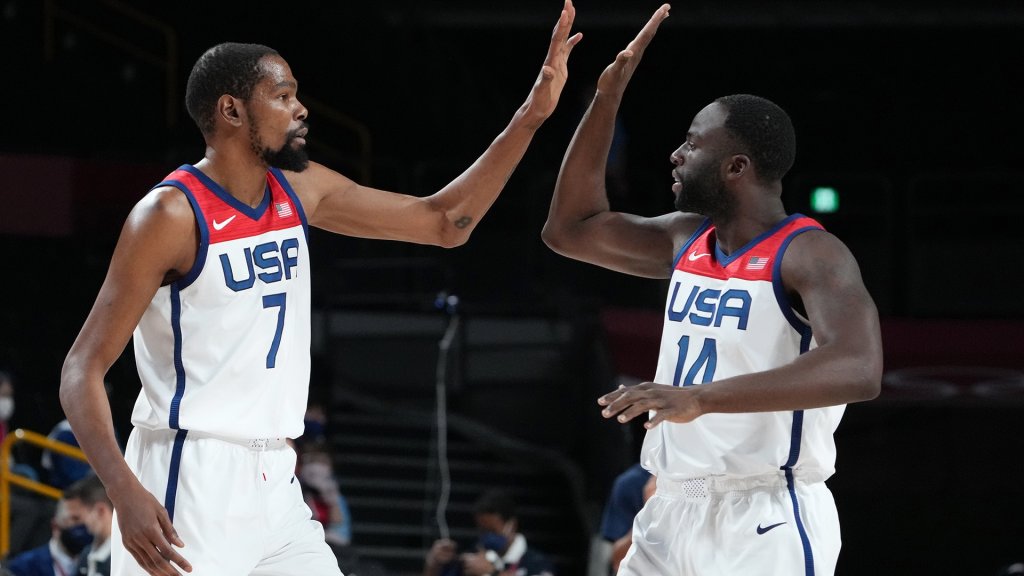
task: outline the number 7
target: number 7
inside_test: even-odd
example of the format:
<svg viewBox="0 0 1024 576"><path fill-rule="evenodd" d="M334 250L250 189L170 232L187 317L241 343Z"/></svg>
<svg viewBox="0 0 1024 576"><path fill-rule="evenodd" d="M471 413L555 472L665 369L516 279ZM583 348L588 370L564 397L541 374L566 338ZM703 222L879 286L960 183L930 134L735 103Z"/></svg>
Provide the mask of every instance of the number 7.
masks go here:
<svg viewBox="0 0 1024 576"><path fill-rule="evenodd" d="M278 293L263 296L263 308L279 307L276 329L273 340L266 358L266 368L269 369L275 368L277 355L284 326L284 322L286 309L286 293Z"/></svg>

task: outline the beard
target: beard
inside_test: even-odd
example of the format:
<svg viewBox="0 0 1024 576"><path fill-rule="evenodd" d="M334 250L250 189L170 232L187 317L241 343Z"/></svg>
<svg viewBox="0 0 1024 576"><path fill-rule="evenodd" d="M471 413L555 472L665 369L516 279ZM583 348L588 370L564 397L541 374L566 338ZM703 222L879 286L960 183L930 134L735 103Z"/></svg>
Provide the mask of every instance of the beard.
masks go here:
<svg viewBox="0 0 1024 576"><path fill-rule="evenodd" d="M716 163L710 162L704 166L699 168L689 175L684 175L681 181L682 188L675 200L674 205L678 211L696 213L712 218L728 216L732 210L732 203L724 187L722 179L718 173Z"/></svg>
<svg viewBox="0 0 1024 576"><path fill-rule="evenodd" d="M309 159L308 154L304 146L294 147L293 143L301 129L309 127L305 122L300 127L287 133L283 146L276 150L264 146L258 135L258 126L254 123L249 126L252 146L262 160L266 165L289 171L301 172L308 167Z"/></svg>

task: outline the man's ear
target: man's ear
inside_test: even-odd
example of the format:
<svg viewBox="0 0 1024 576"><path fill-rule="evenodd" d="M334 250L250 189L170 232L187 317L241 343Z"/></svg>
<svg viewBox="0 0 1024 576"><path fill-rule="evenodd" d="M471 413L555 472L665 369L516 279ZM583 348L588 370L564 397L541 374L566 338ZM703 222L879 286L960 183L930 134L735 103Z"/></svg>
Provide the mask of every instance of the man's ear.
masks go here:
<svg viewBox="0 0 1024 576"><path fill-rule="evenodd" d="M230 125L236 127L241 127L245 113L243 101L230 95L225 94L220 97L217 102L217 116Z"/></svg>
<svg viewBox="0 0 1024 576"><path fill-rule="evenodd" d="M726 178L738 178L743 176L747 171L751 170L751 161L748 155L742 154L736 154L731 157L726 168Z"/></svg>

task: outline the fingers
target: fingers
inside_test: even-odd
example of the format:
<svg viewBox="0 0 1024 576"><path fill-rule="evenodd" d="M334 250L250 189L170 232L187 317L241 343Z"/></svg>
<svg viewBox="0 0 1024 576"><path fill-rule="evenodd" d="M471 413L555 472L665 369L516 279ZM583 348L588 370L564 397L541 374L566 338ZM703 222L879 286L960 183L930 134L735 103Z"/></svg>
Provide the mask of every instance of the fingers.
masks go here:
<svg viewBox="0 0 1024 576"><path fill-rule="evenodd" d="M578 32L570 37L570 33L574 22L575 14L575 9L570 0L566 0L562 11L553 31L549 47L549 57L563 52L566 58L573 48L582 38L582 34Z"/></svg>
<svg viewBox="0 0 1024 576"><path fill-rule="evenodd" d="M125 546L135 559L138 564L149 574L153 576L180 576L180 573L169 562L164 553L164 549L170 550L170 544L164 544L164 548L159 548L148 541L143 544L131 543L125 542ZM186 570L191 571L191 566Z"/></svg>
<svg viewBox="0 0 1024 576"><path fill-rule="evenodd" d="M624 386L620 385L618 389L598 399L600 405L606 406L602 413L605 418L615 417L621 423L625 423L648 410L640 393L642 385L632 387L628 389Z"/></svg>
<svg viewBox="0 0 1024 576"><path fill-rule="evenodd" d="M629 44L624 52L631 52L630 57L634 55L638 57L642 57L643 52L650 43L662 22L669 16L670 4L663 4L652 16L634 39Z"/></svg>
<svg viewBox="0 0 1024 576"><path fill-rule="evenodd" d="M192 572L192 565L176 552L168 540L172 539L182 543L175 533L166 539L164 534L157 531L145 533L139 538L124 542L125 547L132 555L141 568L153 576L180 576L180 572L173 566L176 565L186 572Z"/></svg>
<svg viewBox="0 0 1024 576"><path fill-rule="evenodd" d="M571 0L565 0L561 13L553 34L554 37L558 38L559 42L564 42L574 22L575 16L575 8Z"/></svg>
<svg viewBox="0 0 1024 576"><path fill-rule="evenodd" d="M184 542L179 537L169 518L166 514L163 514L158 517L158 521L160 524L161 529L166 540L171 544L180 548L185 546Z"/></svg>
<svg viewBox="0 0 1024 576"><path fill-rule="evenodd" d="M618 398L626 391L626 387L624 385L620 385L616 390L598 398L598 404L602 406L607 406L614 402Z"/></svg>
<svg viewBox="0 0 1024 576"><path fill-rule="evenodd" d="M191 572L192 568L191 564L180 555L171 545L181 548L185 546L184 542L180 539L167 514L163 512L158 518L164 537L169 545L162 548L163 558L172 562L183 569L187 572Z"/></svg>

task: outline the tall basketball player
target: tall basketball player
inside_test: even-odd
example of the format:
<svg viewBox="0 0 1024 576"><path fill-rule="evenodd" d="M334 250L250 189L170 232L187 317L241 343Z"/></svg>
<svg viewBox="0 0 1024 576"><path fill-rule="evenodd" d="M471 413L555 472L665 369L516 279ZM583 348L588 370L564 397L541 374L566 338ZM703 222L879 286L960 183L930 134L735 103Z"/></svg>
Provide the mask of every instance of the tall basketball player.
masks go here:
<svg viewBox="0 0 1024 576"><path fill-rule="evenodd" d="M309 576L339 574L337 563L303 500L294 472L296 455L284 441L302 434L310 365L310 269L307 226L314 226L341 234L452 247L463 243L501 191L540 126L554 110L567 77L567 58L581 36L570 34L575 12L570 0L566 0L541 70L526 100L506 128L464 173L434 195L420 198L367 188L305 157L306 111L297 96L298 83L285 60L269 47L228 43L212 47L197 60L188 80L185 104L206 139L206 156L194 165L183 165L154 187L130 212L94 306L64 363L60 395L63 407L88 459L106 486L116 511L112 576L173 574ZM116 443L102 379L132 337L142 386L132 417L134 428L123 457Z"/></svg>
<svg viewBox="0 0 1024 576"><path fill-rule="evenodd" d="M841 546L835 502L824 482L834 471L835 453L833 434L847 403L875 398L880 388L882 357L878 316L853 257L845 245L810 218L784 212L781 180L795 160L795 135L789 116L771 101L752 95L723 96L707 106L694 117L681 147L671 154L677 211L650 219L611 211L604 189L605 164L616 114L630 78L669 9L665 4L599 78L596 95L565 155L542 237L559 254L631 275L670 279L655 381L617 390L597 400L605 417L624 422L649 414L640 462L656 476L657 490L634 520L632 546L620 566L619 575L694 575L773 574L832 575Z"/></svg>

